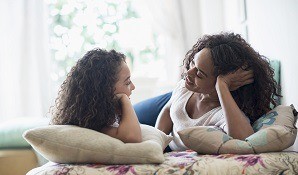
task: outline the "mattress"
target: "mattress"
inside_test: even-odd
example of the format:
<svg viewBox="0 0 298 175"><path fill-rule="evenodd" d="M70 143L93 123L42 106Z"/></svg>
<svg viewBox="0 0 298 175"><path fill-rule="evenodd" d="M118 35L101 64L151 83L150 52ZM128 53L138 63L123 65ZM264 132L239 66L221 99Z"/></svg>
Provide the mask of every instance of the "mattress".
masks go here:
<svg viewBox="0 0 298 175"><path fill-rule="evenodd" d="M276 174L291 175L298 174L298 152L279 152L255 154L239 155L232 154L210 155L200 155L193 151L189 150L190 151L164 153L165 159L165 162L161 164L145 164L123 165L105 165L97 163L95 164L61 164L50 162L40 167L33 169L26 174L29 175L54 175L58 174L79 175L92 175L113 174L117 175L148 174L203 174L213 174L211 175L222 174L236 175L243 174Z"/></svg>

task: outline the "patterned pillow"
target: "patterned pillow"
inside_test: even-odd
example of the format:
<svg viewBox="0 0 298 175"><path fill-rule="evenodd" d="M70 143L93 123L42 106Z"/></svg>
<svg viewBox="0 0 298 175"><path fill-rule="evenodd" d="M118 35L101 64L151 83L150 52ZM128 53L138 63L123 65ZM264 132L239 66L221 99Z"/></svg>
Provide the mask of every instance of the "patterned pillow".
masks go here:
<svg viewBox="0 0 298 175"><path fill-rule="evenodd" d="M70 125L50 125L25 131L23 136L31 145L34 149L50 161L60 163L91 163L114 164L126 164L149 163L162 163L164 160L163 151L172 139L172 136L167 135L153 127L145 125L141 125L143 143L126 143L102 133L93 130Z"/></svg>
<svg viewBox="0 0 298 175"><path fill-rule="evenodd" d="M186 129L178 132L179 135L184 144L189 148L203 154L221 154L225 153L242 154L257 153L268 152L281 151L289 147L294 144L296 138L297 132L296 124L297 116L293 114L294 107L288 106L282 106L280 105L275 108L259 119L253 124L253 128L255 131L255 133L248 137L243 141L242 140L234 139L226 134L220 129L216 127L208 126L199 126Z"/></svg>

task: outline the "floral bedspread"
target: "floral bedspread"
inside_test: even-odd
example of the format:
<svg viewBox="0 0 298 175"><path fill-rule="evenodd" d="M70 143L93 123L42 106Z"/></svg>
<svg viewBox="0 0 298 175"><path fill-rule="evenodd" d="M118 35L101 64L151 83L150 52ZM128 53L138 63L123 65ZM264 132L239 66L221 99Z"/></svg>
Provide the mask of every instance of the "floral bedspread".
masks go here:
<svg viewBox="0 0 298 175"><path fill-rule="evenodd" d="M268 175L287 174L291 175L298 174L298 152L281 152L257 154L239 155L230 154L212 155L199 155L195 152L191 151L185 151L183 152L172 152L164 154L166 159L165 163L159 164L112 165L92 164L59 164L50 162L40 167L33 169L26 174L29 175L100 175L105 174L126 175L149 174L155 174L159 175L170 174L181 174L185 175L196 174L207 174L214 175L219 174L221 175L226 174L230 175L249 174L264 174Z"/></svg>

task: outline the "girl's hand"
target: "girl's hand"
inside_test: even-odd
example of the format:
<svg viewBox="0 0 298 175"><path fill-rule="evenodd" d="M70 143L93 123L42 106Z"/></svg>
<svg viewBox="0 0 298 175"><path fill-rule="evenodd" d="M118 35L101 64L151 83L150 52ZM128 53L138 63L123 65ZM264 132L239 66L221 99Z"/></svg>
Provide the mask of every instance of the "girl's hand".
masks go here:
<svg viewBox="0 0 298 175"><path fill-rule="evenodd" d="M232 91L236 90L241 87L245 85L253 83L254 79L254 75L252 70L244 70L241 68L240 67L237 71L230 73L226 75L219 75L217 78L216 87L217 89L219 85L224 83L225 84L226 84L229 90Z"/></svg>
<svg viewBox="0 0 298 175"><path fill-rule="evenodd" d="M127 95L123 93L118 93L120 94L115 94L114 98L118 99L121 106L121 111L119 111L119 115L121 115L118 127L108 127L102 132L110 136L118 139L124 142L125 143L139 143L142 141L142 137L140 125L137 117L130 100L128 96Z"/></svg>
<svg viewBox="0 0 298 175"><path fill-rule="evenodd" d="M122 93L117 93L119 94L115 94L116 98L121 102L123 102L121 101L127 98L129 101L129 98L126 94Z"/></svg>

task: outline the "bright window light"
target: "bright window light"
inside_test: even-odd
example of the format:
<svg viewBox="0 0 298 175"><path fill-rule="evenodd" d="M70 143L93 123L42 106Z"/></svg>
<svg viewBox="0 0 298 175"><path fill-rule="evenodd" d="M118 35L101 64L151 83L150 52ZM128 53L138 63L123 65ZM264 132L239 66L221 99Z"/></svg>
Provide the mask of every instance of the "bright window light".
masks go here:
<svg viewBox="0 0 298 175"><path fill-rule="evenodd" d="M150 78L161 78L166 75L164 68L165 63L161 56L164 54L164 37L153 31L149 21L138 14L138 6L134 5L134 2L129 0L83 0L57 0L55 1L48 1L50 18L50 42L52 58L54 65L51 76L53 81L59 86L65 78L66 74L79 58L81 58L87 51L96 47L103 48L107 50L114 49L123 53L127 56L127 61L131 69L133 77Z"/></svg>

